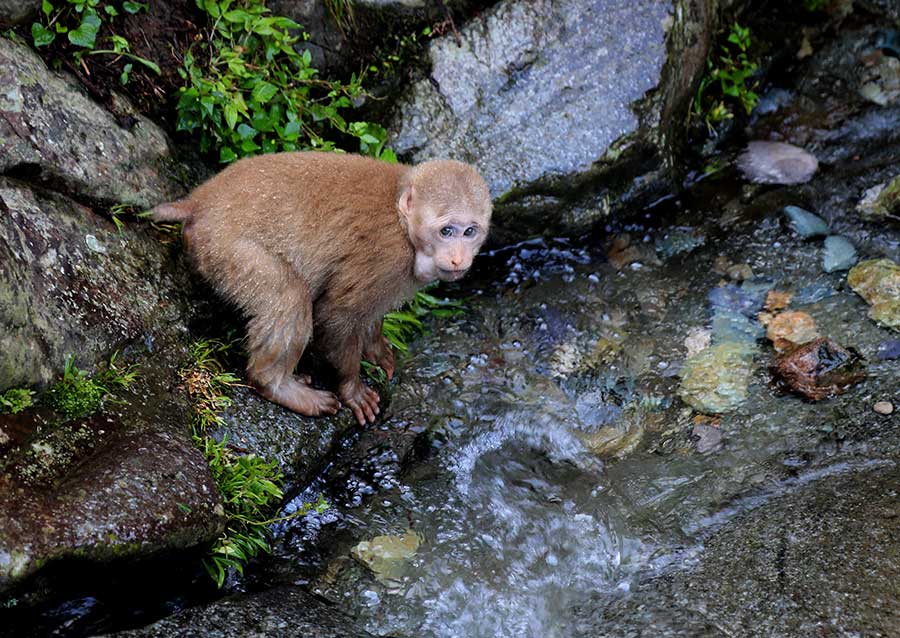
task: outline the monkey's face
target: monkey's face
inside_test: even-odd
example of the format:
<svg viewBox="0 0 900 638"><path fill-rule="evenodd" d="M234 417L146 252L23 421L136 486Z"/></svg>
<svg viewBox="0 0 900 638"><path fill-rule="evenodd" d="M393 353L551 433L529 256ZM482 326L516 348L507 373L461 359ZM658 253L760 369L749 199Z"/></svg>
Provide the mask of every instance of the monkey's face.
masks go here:
<svg viewBox="0 0 900 638"><path fill-rule="evenodd" d="M425 214L420 218L414 241L416 252L415 274L419 281L428 282L436 280L447 281L455 281L463 277L471 267L474 258L486 238L487 228L472 216L460 215L443 215Z"/></svg>

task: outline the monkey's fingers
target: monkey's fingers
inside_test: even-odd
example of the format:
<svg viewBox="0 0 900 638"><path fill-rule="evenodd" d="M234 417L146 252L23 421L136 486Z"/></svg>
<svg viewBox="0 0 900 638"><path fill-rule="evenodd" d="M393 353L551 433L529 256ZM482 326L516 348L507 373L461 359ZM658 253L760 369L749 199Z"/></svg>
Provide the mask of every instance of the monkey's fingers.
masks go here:
<svg viewBox="0 0 900 638"><path fill-rule="evenodd" d="M374 423L376 419L376 415L381 411L378 405L380 398L378 394L360 381L357 381L342 389L341 396L343 400L351 409L360 425L364 426L368 423Z"/></svg>

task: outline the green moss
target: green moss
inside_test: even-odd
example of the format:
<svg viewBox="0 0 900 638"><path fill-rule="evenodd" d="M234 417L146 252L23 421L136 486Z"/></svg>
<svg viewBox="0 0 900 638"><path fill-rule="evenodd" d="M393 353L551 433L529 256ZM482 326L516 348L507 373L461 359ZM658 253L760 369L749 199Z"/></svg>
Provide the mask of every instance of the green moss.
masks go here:
<svg viewBox="0 0 900 638"><path fill-rule="evenodd" d="M10 413L15 414L24 410L32 406L33 402L32 397L34 393L27 389L17 388L13 388L8 390L0 396L0 413Z"/></svg>
<svg viewBox="0 0 900 638"><path fill-rule="evenodd" d="M104 398L116 388L128 388L138 376L133 367L121 367L116 365L117 352L111 358L106 370L92 376L75 366L73 355L67 358L62 379L47 390L44 400L50 407L67 418L80 418L96 412L100 407Z"/></svg>

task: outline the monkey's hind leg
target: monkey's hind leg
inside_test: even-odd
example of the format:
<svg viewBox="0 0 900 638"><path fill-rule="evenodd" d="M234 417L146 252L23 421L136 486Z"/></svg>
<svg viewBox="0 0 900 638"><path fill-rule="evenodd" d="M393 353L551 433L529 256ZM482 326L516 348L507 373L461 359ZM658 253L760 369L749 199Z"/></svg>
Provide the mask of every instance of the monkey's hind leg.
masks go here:
<svg viewBox="0 0 900 638"><path fill-rule="evenodd" d="M257 291L252 296L252 302L245 305L251 315L247 330L250 355L247 368L248 377L255 388L262 396L295 412L308 416L334 414L341 408L337 397L330 392L315 389L310 386L310 378L306 375L294 376L293 371L312 336L312 301L308 287L285 266L275 263L275 257L266 259L257 253L255 257L257 266L261 268L263 286L270 285L270 289ZM276 268L277 274L269 278L271 266Z"/></svg>
<svg viewBox="0 0 900 638"><path fill-rule="evenodd" d="M370 329L367 333L362 358L381 367L385 372L388 379L392 379L395 368L395 361L392 347L390 343L383 334L382 327L382 321L377 321Z"/></svg>

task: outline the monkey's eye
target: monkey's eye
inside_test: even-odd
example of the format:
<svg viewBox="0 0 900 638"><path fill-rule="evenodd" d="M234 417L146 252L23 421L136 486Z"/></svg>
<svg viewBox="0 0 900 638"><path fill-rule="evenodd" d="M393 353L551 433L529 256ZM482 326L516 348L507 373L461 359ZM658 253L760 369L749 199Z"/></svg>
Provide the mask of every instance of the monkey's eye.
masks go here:
<svg viewBox="0 0 900 638"><path fill-rule="evenodd" d="M453 231L452 227L448 226L446 226L440 229L440 235L443 237L449 237L452 235Z"/></svg>
<svg viewBox="0 0 900 638"><path fill-rule="evenodd" d="M474 226L470 226L464 230L464 236L469 237L473 236L475 234L476 230Z"/></svg>

